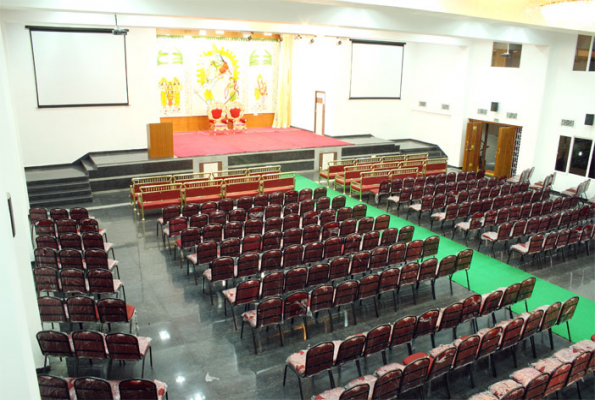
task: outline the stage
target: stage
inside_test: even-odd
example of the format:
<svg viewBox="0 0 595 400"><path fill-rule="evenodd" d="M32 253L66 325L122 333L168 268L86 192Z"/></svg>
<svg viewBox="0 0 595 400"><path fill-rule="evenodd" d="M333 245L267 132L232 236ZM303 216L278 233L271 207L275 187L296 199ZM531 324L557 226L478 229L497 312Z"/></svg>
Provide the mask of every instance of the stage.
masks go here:
<svg viewBox="0 0 595 400"><path fill-rule="evenodd" d="M331 137L317 135L308 131L296 128L252 128L243 130L178 132L174 134L174 155L179 158L209 156L231 154L250 153L312 148L348 146L353 145L353 143L339 140Z"/></svg>

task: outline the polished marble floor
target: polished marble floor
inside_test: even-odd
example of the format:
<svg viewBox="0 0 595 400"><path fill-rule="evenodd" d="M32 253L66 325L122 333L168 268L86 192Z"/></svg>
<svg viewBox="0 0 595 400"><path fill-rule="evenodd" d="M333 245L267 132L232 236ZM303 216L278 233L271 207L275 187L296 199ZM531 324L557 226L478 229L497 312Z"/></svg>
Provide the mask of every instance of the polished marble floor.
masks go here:
<svg viewBox="0 0 595 400"><path fill-rule="evenodd" d="M287 387L282 385L285 358L292 353L322 341L343 339L352 334L368 331L379 324L393 322L404 315L416 315L433 308L443 307L469 295L469 290L456 284L451 296L447 280L438 280L436 287L437 300L432 300L429 284L421 284L415 306L409 290L401 294L398 311L394 311L390 296L379 303L380 318L375 317L372 302L356 307L358 324L354 325L351 310L333 313L334 333L330 332L328 317L320 317L317 323L308 318L309 340L304 342L303 326L299 323L283 325L285 347L280 347L277 332L259 332L259 355L254 355L251 336L248 328L241 340L239 331L234 330L230 314L224 315L222 294L217 294L214 307L193 280L167 250L156 236L156 213L150 214L145 222L137 221L129 205L110 206L106 200L105 205L93 209L92 213L108 231L109 240L115 244L115 255L119 261L122 281L125 285L128 303L137 307L139 335L152 337L154 367L146 366L145 377L158 379L168 384L170 399L290 399L300 398L295 374L289 373ZM526 265L529 272L589 298L594 299L593 255L587 256L583 251L576 259L571 255L565 263L555 259L552 265L541 267ZM508 353L496 355L498 378L492 378L486 359L474 365L476 387L471 389L467 369L455 371L450 376L452 398L465 398L508 376L515 369ZM308 398L329 388L328 376L323 375L303 380L304 397ZM122 366L114 363L111 379L141 377L140 363L128 363ZM107 376L107 363L96 362L92 365L80 363L78 376ZM51 359L51 374L74 377L74 362ZM349 364L334 372L336 383L342 386L358 376L355 364ZM543 358L552 354L546 334L537 334L536 341L538 358ZM518 347L519 368L534 362L528 342ZM383 364L379 353L362 363L363 373L371 374ZM446 399L446 389L439 378L425 398ZM581 386L583 398L595 398L594 379L590 375ZM388 353L389 362L401 361L407 354L406 348L398 348ZM414 343L414 351L430 351L430 337L422 337ZM436 344L452 342L451 330L436 334ZM561 398L576 398L576 388L570 387L562 391ZM555 335L555 350L570 345L565 339ZM472 331L467 323L458 329L459 336ZM419 392L405 393L402 398L416 398ZM124 195L111 194L118 205ZM487 326L487 319L480 319L479 327ZM476 249L478 242L471 240L470 247ZM498 321L504 318L503 311L498 311ZM429 221L422 219L422 226L429 226ZM497 255L501 260L505 255L498 251Z"/></svg>

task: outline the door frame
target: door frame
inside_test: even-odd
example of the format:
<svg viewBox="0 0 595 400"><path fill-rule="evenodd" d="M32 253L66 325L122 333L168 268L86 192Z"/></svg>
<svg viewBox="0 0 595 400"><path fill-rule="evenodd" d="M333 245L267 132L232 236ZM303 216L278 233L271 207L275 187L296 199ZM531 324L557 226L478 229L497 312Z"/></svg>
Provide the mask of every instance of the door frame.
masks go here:
<svg viewBox="0 0 595 400"><path fill-rule="evenodd" d="M326 96L326 92L322 91L315 91L314 114L314 127L313 131L316 135L317 129L317 119L318 121L317 115L318 111L317 106L319 103L322 105L321 128L321 135L325 137L325 116ZM323 95L322 97L319 97L319 93Z"/></svg>
<svg viewBox="0 0 595 400"><path fill-rule="evenodd" d="M490 125L502 127L516 128L515 145L519 141L522 133L523 126L519 125L479 119L473 118L468 118L468 123L481 123L485 133L487 134ZM485 150L484 148L487 143L487 139L481 145L480 154L481 158L480 162L479 169L485 169ZM513 159L510 172L511 176L514 175L516 168L516 163L514 157L516 149L513 149Z"/></svg>

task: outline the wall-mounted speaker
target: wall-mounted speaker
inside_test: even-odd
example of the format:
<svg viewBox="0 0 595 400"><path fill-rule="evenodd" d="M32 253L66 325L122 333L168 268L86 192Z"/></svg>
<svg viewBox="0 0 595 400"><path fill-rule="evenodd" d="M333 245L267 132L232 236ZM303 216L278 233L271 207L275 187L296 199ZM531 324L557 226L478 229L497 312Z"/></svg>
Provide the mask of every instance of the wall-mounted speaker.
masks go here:
<svg viewBox="0 0 595 400"><path fill-rule="evenodd" d="M499 107L499 103L497 102L492 102L491 105L491 111L496 112L497 112Z"/></svg>
<svg viewBox="0 0 595 400"><path fill-rule="evenodd" d="M585 123L585 125L593 126L594 124L594 114L586 114Z"/></svg>

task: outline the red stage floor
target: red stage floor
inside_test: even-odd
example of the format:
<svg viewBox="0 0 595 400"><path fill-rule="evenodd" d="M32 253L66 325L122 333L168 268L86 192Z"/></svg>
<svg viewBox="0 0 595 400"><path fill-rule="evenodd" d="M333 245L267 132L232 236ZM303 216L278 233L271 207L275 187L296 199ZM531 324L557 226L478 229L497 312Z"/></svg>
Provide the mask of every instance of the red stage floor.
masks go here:
<svg viewBox="0 0 595 400"><path fill-rule="evenodd" d="M294 128L277 129L273 128L254 128L240 131L236 134L226 133L218 130L215 136L212 131L199 131L174 133L174 154L178 157L195 157L199 156L257 152L282 150L352 145L346 142L329 137L317 135L308 131Z"/></svg>

